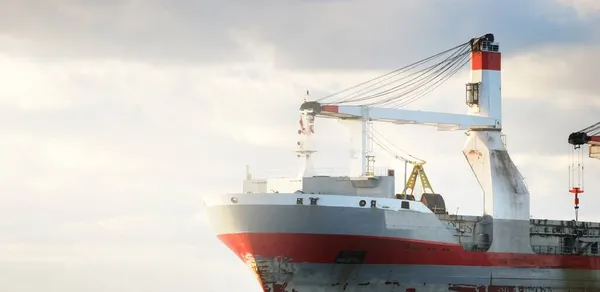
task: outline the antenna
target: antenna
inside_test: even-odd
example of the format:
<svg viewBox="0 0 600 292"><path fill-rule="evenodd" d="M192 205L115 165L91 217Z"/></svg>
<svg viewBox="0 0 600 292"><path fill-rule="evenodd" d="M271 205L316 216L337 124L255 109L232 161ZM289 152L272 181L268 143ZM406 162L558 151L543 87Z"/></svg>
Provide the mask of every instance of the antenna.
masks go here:
<svg viewBox="0 0 600 292"><path fill-rule="evenodd" d="M246 165L246 180L252 180L252 174L251 174L249 165Z"/></svg>

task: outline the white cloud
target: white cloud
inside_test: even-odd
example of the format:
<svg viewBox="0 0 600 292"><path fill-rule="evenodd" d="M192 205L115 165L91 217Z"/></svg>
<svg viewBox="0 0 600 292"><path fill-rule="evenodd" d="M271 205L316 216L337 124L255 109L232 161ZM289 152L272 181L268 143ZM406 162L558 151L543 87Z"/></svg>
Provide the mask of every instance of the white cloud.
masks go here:
<svg viewBox="0 0 600 292"><path fill-rule="evenodd" d="M507 96L515 98L543 100L548 101L559 109L576 111L584 108L594 107L600 110L600 103L596 97L596 94L600 88L594 76L600 75L600 61L593 57L598 50L598 46L582 44L578 45L568 45L533 48L505 61L503 71L504 83L513 86L507 86L503 93Z"/></svg>

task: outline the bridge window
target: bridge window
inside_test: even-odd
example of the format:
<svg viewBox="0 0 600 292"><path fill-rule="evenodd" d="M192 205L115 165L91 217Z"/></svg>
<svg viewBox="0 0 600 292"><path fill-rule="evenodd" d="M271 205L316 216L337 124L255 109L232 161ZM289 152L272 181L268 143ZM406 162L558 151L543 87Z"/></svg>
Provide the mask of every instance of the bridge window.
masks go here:
<svg viewBox="0 0 600 292"><path fill-rule="evenodd" d="M479 100L480 84L482 83L467 83L466 86L466 104L470 106L479 104Z"/></svg>
<svg viewBox="0 0 600 292"><path fill-rule="evenodd" d="M404 209L410 209L410 205L408 201L402 201L401 204L401 208Z"/></svg>

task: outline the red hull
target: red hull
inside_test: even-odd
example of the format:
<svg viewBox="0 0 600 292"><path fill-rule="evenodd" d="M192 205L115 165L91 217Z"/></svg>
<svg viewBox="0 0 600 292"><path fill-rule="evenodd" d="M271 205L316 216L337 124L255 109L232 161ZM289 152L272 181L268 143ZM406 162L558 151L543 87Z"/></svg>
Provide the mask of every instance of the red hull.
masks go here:
<svg viewBox="0 0 600 292"><path fill-rule="evenodd" d="M223 234L218 236L220 240L239 256L243 260L248 255L257 255L268 258L287 258L296 263L315 263L319 264L334 263L341 251L365 251L364 264L401 265L430 265L506 267L525 268L600 270L600 257L592 256L558 255L524 254L473 252L465 251L461 245L392 238L346 235L267 233L238 233L236 234Z"/></svg>

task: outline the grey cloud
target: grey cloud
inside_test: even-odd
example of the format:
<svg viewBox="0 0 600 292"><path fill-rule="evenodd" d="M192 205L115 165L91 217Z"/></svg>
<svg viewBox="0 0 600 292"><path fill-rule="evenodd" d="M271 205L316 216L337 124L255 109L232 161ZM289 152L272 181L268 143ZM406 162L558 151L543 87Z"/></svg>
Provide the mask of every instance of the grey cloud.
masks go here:
<svg viewBox="0 0 600 292"><path fill-rule="evenodd" d="M283 67L310 69L318 68L357 69L379 68L393 69L434 54L477 36L490 32L495 33L505 52L516 51L551 43L558 43L579 41L588 37L589 27L578 21L575 16L568 16L569 22L556 23L553 16L545 14L540 7L553 5L547 1L524 1L497 2L465 1L459 3L455 2L437 1L434 5L430 2L419 5L402 2L387 3L385 11L380 10L381 6L369 3L350 5L343 7L328 7L318 12L320 18L312 19L306 24L300 20L303 27L293 31L305 32L298 37L285 37L289 30L283 27L275 27L269 31L270 42L278 48L277 55ZM315 31L308 31L314 25Z"/></svg>
<svg viewBox="0 0 600 292"><path fill-rule="evenodd" d="M5 50L17 55L25 54L45 58L57 58L61 59L77 57L92 59L102 58L117 59L135 59L161 63L168 59L167 63L212 62L221 62L231 59L240 59L243 53L228 35L228 19L223 16L229 9L212 6L214 3L202 1L189 10L180 10L170 4L158 1L135 1L103 1L95 3L87 1L70 1L59 3L45 4L34 1L11 1L9 9L2 9L0 31L14 39L14 43L3 43Z"/></svg>
<svg viewBox="0 0 600 292"><path fill-rule="evenodd" d="M460 3L432 2L401 2L384 0L374 3L347 1L298 1L285 3L273 1L252 2L238 1L230 2L227 7L218 5L216 1L167 1L123 1L92 4L76 1L47 5L31 1L12 1L10 9L1 9L0 33L10 37L2 43L4 50L15 54L51 58L99 58L143 60L155 63L198 64L233 62L252 58L258 49L247 48L247 44L261 44L274 49L277 66L284 68L316 69L331 68L339 69L394 68L421 57L425 57L477 35L489 32L497 33L499 40L516 50L545 43L571 42L585 39L593 27L578 19L575 14L561 13L569 21L554 22L555 15L546 13L557 9L540 9L556 5L549 1L489 2L465 1Z"/></svg>
<svg viewBox="0 0 600 292"><path fill-rule="evenodd" d="M554 0L557 2L565 6L573 9L577 12L579 16L585 19L590 19L596 18L597 21L599 15L600 9L600 5L597 1L581 0Z"/></svg>
<svg viewBox="0 0 600 292"><path fill-rule="evenodd" d="M600 90L600 86L595 78L600 72L600 61L593 57L600 46L582 43L580 44L548 46L530 49L522 54L505 54L509 58L504 62L503 75L503 81L510 86L503 92L511 97L524 98L534 98L543 102L549 101L566 104L570 104L575 107L582 106L589 106L598 108L599 105L596 100L596 93Z"/></svg>

